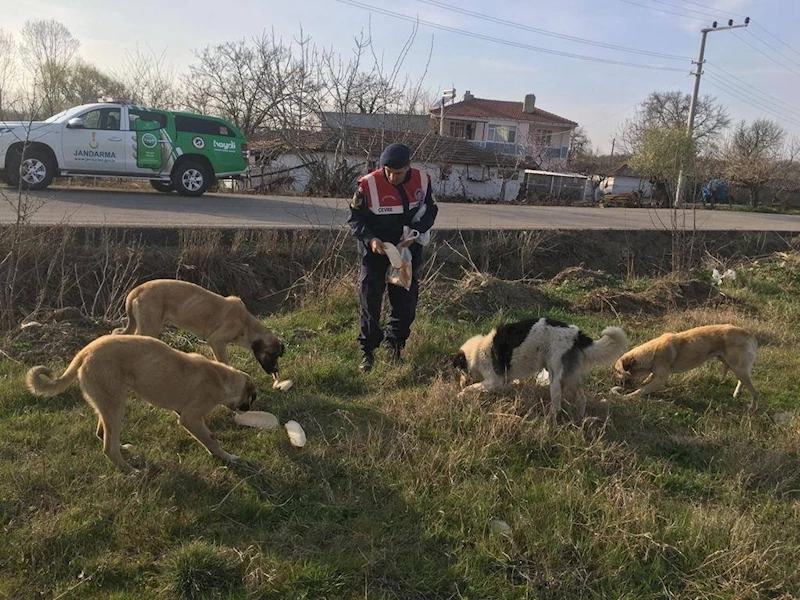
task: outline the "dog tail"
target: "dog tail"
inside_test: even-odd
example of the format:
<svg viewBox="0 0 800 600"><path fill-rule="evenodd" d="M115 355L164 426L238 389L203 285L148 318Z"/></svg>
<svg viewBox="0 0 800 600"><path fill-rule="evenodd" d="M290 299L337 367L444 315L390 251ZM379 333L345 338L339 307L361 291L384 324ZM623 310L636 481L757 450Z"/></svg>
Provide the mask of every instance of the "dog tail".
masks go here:
<svg viewBox="0 0 800 600"><path fill-rule="evenodd" d="M117 328L112 331L112 334L117 335L128 335L132 334L136 331L137 325L135 313L136 312L135 308L137 295L132 290L126 298L125 307L127 318L127 325L123 328Z"/></svg>
<svg viewBox="0 0 800 600"><path fill-rule="evenodd" d="M81 352L75 356L67 369L60 377L56 377L52 370L44 366L35 366L28 371L26 377L26 386L34 395L46 397L54 396L62 392L66 389L74 382L77 377L78 371L83 362L83 353Z"/></svg>
<svg viewBox="0 0 800 600"><path fill-rule="evenodd" d="M615 361L627 350L628 342L627 336L621 328L617 327L608 327L602 331L601 338L594 341L591 345L584 349L584 354L589 364L609 364Z"/></svg>

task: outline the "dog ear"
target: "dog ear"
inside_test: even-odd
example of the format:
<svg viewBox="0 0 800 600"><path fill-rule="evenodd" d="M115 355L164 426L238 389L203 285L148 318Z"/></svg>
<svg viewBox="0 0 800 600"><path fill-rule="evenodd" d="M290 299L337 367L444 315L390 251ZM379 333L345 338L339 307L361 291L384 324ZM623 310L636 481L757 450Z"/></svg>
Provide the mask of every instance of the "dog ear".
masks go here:
<svg viewBox="0 0 800 600"><path fill-rule="evenodd" d="M625 372L628 373L636 366L637 362L635 356L631 356L626 358L622 361L622 367Z"/></svg>
<svg viewBox="0 0 800 600"><path fill-rule="evenodd" d="M462 371L468 371L468 364L466 356L463 350L461 350L453 357L452 362L453 367Z"/></svg>
<svg viewBox="0 0 800 600"><path fill-rule="evenodd" d="M279 339L279 349L278 356L281 357L284 355L285 351L285 344L281 341Z"/></svg>

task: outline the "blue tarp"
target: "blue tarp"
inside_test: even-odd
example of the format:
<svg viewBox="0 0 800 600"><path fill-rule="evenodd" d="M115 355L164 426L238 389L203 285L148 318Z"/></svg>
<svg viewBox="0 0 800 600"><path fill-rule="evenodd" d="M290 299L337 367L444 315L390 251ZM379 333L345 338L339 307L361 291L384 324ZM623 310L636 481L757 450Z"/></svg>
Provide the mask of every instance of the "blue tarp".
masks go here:
<svg viewBox="0 0 800 600"><path fill-rule="evenodd" d="M726 202L728 201L728 188L727 184L724 180L717 178L709 180L709 182L702 187L701 192L703 205L709 203L713 204L719 201Z"/></svg>

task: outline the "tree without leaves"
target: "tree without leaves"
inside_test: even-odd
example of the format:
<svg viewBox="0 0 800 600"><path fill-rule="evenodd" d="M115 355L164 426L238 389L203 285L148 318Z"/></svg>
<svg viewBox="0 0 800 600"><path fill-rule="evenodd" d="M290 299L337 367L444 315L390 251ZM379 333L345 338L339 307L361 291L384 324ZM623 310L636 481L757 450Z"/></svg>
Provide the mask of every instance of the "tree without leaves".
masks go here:
<svg viewBox="0 0 800 600"><path fill-rule="evenodd" d="M126 93L124 84L110 76L103 73L93 65L79 60L70 67L66 75L62 94L68 104L75 105L97 102L98 98L105 96L122 96Z"/></svg>
<svg viewBox="0 0 800 600"><path fill-rule="evenodd" d="M371 29L353 37L354 46L351 57L346 60L340 55L332 51L323 52L320 57L318 73L320 78L319 111L332 111L343 115L342 122L346 122L345 115L355 113L380 114L390 113L410 115L414 114L427 115L432 103L430 93L422 87L432 53L432 40L427 64L419 77L413 78L407 75L401 80L399 75L409 52L415 41L418 28L415 24L391 66L387 67L384 62L384 57L376 54Z"/></svg>
<svg viewBox="0 0 800 600"><path fill-rule="evenodd" d="M66 84L68 73L80 45L65 26L59 22L52 20L27 21L22 30L22 42L20 52L26 66L34 80L34 85L39 91L44 111L51 115L63 109L66 102L63 94Z"/></svg>
<svg viewBox="0 0 800 600"><path fill-rule="evenodd" d="M12 86L15 81L16 71L16 47L14 39L11 33L6 33L0 28L0 121L9 118L6 114L13 102L12 90Z"/></svg>
<svg viewBox="0 0 800 600"><path fill-rule="evenodd" d="M592 155L592 144L584 127L577 127L572 133L570 144L570 148L568 156L568 164L572 165L583 161Z"/></svg>
<svg viewBox="0 0 800 600"><path fill-rule="evenodd" d="M367 52L371 50L372 38L362 30L359 35L353 37L354 47L350 60L344 60L341 55L332 50L324 51L320 58L318 73L320 77L321 91L319 111L327 109L340 114L363 113L368 114L385 113L388 107L400 98L393 88L388 78L383 74L377 60L368 71L364 68Z"/></svg>
<svg viewBox="0 0 800 600"><path fill-rule="evenodd" d="M252 137L259 128L279 126L277 115L283 103L290 100L299 93L297 86L298 82L307 83L302 63L293 56L291 47L265 33L249 42L245 40L210 46L195 54L198 62L189 67L189 73L185 78L188 106L193 110L215 114L232 120L247 137Z"/></svg>
<svg viewBox="0 0 800 600"><path fill-rule="evenodd" d="M178 91L175 84L176 74L174 67L166 63L166 51L159 55L148 47L148 52L143 52L138 46L132 51L128 51L122 61L120 69L115 75L116 80L123 82L125 89L124 96L136 104L167 109L174 109L178 107Z"/></svg>
<svg viewBox="0 0 800 600"><path fill-rule="evenodd" d="M376 54L371 33L362 31L353 38L354 48L348 59L331 50L313 54L313 68L307 69L316 79L315 91L305 105L316 114L331 111L337 116L325 125L334 130L335 144L333 160L320 159L317 153L304 148L301 134L294 136L292 131L284 131L282 137L303 162L310 165L315 188L319 193L330 194L351 193L358 175L369 158L373 142L382 143L387 130L394 129L391 136L394 141L401 141L408 130L401 119L393 119L390 123L381 119L382 124L370 135L351 135L352 121L347 117L353 113L410 115L416 111L426 115L428 110L425 90L421 86L427 71L427 66L419 78L413 79L407 76L401 82L399 74L416 37L418 27L414 26L403 46L390 67L385 66L383 57ZM365 158L352 165L352 155ZM357 139L368 147L353 147ZM415 155L415 160L425 161L425 157Z"/></svg>
<svg viewBox="0 0 800 600"><path fill-rule="evenodd" d="M739 122L724 148L724 173L731 182L745 187L749 192L751 206L755 208L759 203L759 188L781 177L792 169L798 150L796 142L786 146L786 132L779 124L767 119L759 119L748 124L744 121Z"/></svg>
<svg viewBox="0 0 800 600"><path fill-rule="evenodd" d="M633 118L626 121L620 133L621 149L632 154L637 151L642 143L645 132L652 127L677 128L686 128L688 119L689 109L691 99L689 95L679 91L662 92L654 91L639 105ZM696 149L701 155L712 152L724 131L731 123L726 109L711 96L705 96L698 99L693 134Z"/></svg>

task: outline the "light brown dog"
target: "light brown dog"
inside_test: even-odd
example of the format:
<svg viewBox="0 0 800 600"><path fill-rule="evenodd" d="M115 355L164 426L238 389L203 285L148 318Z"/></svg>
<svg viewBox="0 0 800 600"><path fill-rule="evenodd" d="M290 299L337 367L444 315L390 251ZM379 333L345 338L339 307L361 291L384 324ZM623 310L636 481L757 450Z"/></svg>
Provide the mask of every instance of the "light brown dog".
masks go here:
<svg viewBox="0 0 800 600"><path fill-rule="evenodd" d="M235 411L248 411L256 397L256 390L250 376L234 368L208 359L198 354L183 353L156 339L140 336L118 336L108 335L96 339L78 352L64 373L59 378L46 366L35 366L26 375L26 385L34 395L49 397L59 394L77 379L84 397L98 415L97 436L101 438L105 455L122 471L129 472L133 469L122 457L120 450L120 433L125 412L127 391L132 390L141 398L156 406L173 410L178 414L178 422L213 455L231 463L239 458L224 451L204 423L204 417L218 404Z"/></svg>
<svg viewBox="0 0 800 600"><path fill-rule="evenodd" d="M757 350L757 342L754 336L742 328L727 324L697 327L680 333L666 333L655 339L634 348L620 357L614 367L616 378L624 389L645 376L642 387L625 396L644 396L662 387L672 373L684 372L698 367L710 359L716 358L724 364L723 379L729 367L739 380L733 395L738 398L743 386L747 388L752 398L750 409L756 409L759 399L759 394L752 382L751 373Z"/></svg>
<svg viewBox="0 0 800 600"><path fill-rule="evenodd" d="M160 279L143 283L129 292L126 298L127 327L113 330L113 334L134 334L158 338L167 325L186 330L207 341L216 359L228 365L227 345L232 344L251 350L265 371L273 374L278 371L278 358L284 354L284 345L276 336L248 311L240 298L235 296L224 297L192 283L176 280Z"/></svg>

